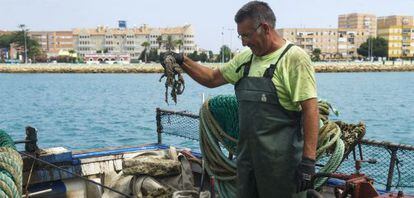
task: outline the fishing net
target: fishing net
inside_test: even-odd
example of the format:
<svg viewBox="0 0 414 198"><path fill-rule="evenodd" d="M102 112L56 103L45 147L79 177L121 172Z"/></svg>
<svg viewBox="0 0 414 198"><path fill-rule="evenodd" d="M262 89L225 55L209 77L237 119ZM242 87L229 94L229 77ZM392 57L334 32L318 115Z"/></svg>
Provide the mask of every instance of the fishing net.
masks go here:
<svg viewBox="0 0 414 198"><path fill-rule="evenodd" d="M414 192L414 171L411 170L414 166L414 147L405 145L397 145L384 142L377 142L365 139L355 143L360 143L361 147L361 154L359 151L359 146L351 145L345 142L351 142L348 138L357 138L353 136L359 132L346 135L342 134L342 138L345 143L345 158L335 173L344 173L349 174L355 172L355 160L364 159L376 159L376 164L364 163L360 171L375 179L376 186L381 189L403 188L410 192ZM157 109L157 130L160 135L167 134L192 140L199 141L199 116L188 112L177 112ZM228 111L228 107L210 100L209 104L212 113L224 130L228 132L229 136L237 138L238 126L233 121L223 122L223 117L228 119L230 118L237 119L237 111ZM337 122L341 129L357 127L361 130L362 126L360 123L351 126L342 126L343 124ZM220 96L224 100L235 100L228 96ZM327 157L321 159L318 163L326 163ZM228 145L232 145L231 140ZM363 131L360 132L362 136Z"/></svg>

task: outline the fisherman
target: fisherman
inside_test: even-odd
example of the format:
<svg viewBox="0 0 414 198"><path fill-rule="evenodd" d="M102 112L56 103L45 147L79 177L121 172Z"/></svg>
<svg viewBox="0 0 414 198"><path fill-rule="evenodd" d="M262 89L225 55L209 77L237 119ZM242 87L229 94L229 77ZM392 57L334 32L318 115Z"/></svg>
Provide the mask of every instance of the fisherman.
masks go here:
<svg viewBox="0 0 414 198"><path fill-rule="evenodd" d="M161 56L162 64L168 55L173 56L177 63L197 82L207 87L212 88L230 83L235 85L235 91L239 106L239 138L237 148L237 197L303 197L305 190L312 188L311 179L315 172L315 163L318 127L318 114L316 85L313 66L309 57L304 50L281 37L275 29L276 19L274 13L267 3L259 1L253 1L244 5L236 14L234 19L237 24L237 30L243 46L248 47L223 66L216 69L200 65L183 54L169 52Z"/></svg>

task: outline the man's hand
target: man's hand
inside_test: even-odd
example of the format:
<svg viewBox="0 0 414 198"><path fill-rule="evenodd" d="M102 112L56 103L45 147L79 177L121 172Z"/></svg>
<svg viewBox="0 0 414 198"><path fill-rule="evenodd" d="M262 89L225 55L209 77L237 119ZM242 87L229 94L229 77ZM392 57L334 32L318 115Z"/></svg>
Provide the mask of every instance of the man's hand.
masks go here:
<svg viewBox="0 0 414 198"><path fill-rule="evenodd" d="M315 160L306 157L302 157L302 160L299 165L296 171L296 175L297 191L298 192L304 191L308 189L313 189L312 177L315 173Z"/></svg>
<svg viewBox="0 0 414 198"><path fill-rule="evenodd" d="M179 65L181 66L183 64L184 58L183 54L182 53L166 52L162 54L161 53L160 60L161 64L164 66L166 58L169 57L170 57L174 58L175 62Z"/></svg>

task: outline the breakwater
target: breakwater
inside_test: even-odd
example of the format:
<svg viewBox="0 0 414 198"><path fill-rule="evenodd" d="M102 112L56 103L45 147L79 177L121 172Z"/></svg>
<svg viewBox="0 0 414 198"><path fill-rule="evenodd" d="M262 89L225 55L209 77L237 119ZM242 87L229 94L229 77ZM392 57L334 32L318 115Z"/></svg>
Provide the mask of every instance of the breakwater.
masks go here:
<svg viewBox="0 0 414 198"><path fill-rule="evenodd" d="M0 73L160 73L164 71L160 64L127 64L123 65L117 64L96 64L92 65L88 64L64 64L57 63L53 64L0 64ZM356 63L352 62L318 62L314 63L315 71L319 73L342 72L375 72L414 71L414 63L408 61L406 62L398 62L394 63L390 62L386 62L385 64L377 62L373 63L369 62ZM222 63L206 63L205 65L211 67L217 67Z"/></svg>

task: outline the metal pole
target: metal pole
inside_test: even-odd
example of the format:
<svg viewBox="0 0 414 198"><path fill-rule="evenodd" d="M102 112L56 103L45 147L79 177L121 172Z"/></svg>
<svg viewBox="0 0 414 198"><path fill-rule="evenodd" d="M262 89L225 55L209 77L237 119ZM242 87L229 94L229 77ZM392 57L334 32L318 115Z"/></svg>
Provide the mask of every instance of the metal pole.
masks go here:
<svg viewBox="0 0 414 198"><path fill-rule="evenodd" d="M401 65L404 65L404 55L403 40L403 34L404 22L404 18L402 18L401 21Z"/></svg>
<svg viewBox="0 0 414 198"><path fill-rule="evenodd" d="M224 64L224 27L222 27L222 45L221 49L222 57L222 64Z"/></svg>
<svg viewBox="0 0 414 198"><path fill-rule="evenodd" d="M374 42L371 42L371 56L373 56L373 50ZM374 41L373 39L372 41Z"/></svg>
<svg viewBox="0 0 414 198"><path fill-rule="evenodd" d="M160 108L156 108L156 116L157 132L158 140L158 144L161 144L162 142L162 133L161 135L162 131L161 118L161 112Z"/></svg>
<svg viewBox="0 0 414 198"><path fill-rule="evenodd" d="M368 40L368 58L370 62L371 60L371 39L369 35Z"/></svg>
<svg viewBox="0 0 414 198"><path fill-rule="evenodd" d="M227 28L226 31L227 29L230 33L229 38L230 36L230 47L229 45L230 53L230 59L229 57L230 61L232 57L232 39L233 33L235 29L233 28Z"/></svg>
<svg viewBox="0 0 414 198"><path fill-rule="evenodd" d="M388 174L387 178L386 191L390 191L391 190L392 182L394 171L395 164L397 160L397 154L398 148L394 147L389 147L389 148L391 151L391 156L389 168Z"/></svg>
<svg viewBox="0 0 414 198"><path fill-rule="evenodd" d="M371 45L371 56L373 56L373 50L375 42L372 42ZM373 39L372 41L374 41Z"/></svg>
<svg viewBox="0 0 414 198"><path fill-rule="evenodd" d="M230 30L230 61L232 58L232 38L234 29L232 28L228 29Z"/></svg>
<svg viewBox="0 0 414 198"><path fill-rule="evenodd" d="M25 56L25 62L27 65L28 60L27 55L27 45L26 34L26 30L23 30L24 36L24 42Z"/></svg>
<svg viewBox="0 0 414 198"><path fill-rule="evenodd" d="M26 34L26 30L25 26L26 28L25 24L21 24L17 27L21 28L22 32L23 30L24 42L24 57L25 55L24 59L24 62L27 63L27 45Z"/></svg>

